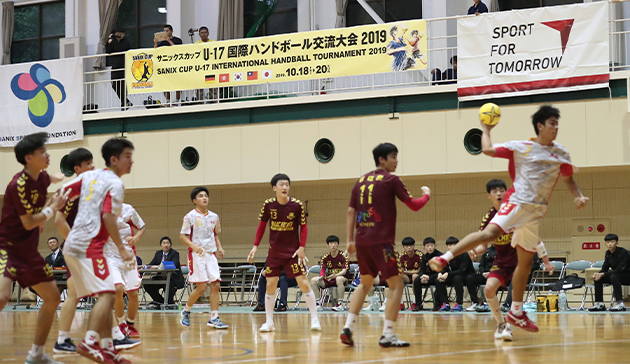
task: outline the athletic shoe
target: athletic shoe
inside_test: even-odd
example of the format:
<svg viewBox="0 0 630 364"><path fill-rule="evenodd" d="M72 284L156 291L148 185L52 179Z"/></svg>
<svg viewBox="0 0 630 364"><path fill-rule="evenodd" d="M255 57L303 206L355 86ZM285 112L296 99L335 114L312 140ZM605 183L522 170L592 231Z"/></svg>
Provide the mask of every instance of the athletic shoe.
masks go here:
<svg viewBox="0 0 630 364"><path fill-rule="evenodd" d="M111 362L115 364L131 364L131 361L128 360L119 355L118 351L115 348L113 351L105 348L102 351L105 357L105 360Z"/></svg>
<svg viewBox="0 0 630 364"><path fill-rule="evenodd" d="M30 353L28 356L26 362L26 364L64 364L60 362L58 362L50 358L44 353L40 356L36 357L33 357Z"/></svg>
<svg viewBox="0 0 630 364"><path fill-rule="evenodd" d="M265 311L265 307L261 305L257 305L253 310L253 312L263 312Z"/></svg>
<svg viewBox="0 0 630 364"><path fill-rule="evenodd" d="M354 346L354 344L352 332L349 328L343 328L342 332L340 336L341 342L346 345L353 346Z"/></svg>
<svg viewBox="0 0 630 364"><path fill-rule="evenodd" d="M606 311L606 307L604 303L603 302L599 302L595 304L596 305L589 308L588 307L588 311L593 312L602 311Z"/></svg>
<svg viewBox="0 0 630 364"><path fill-rule="evenodd" d="M451 310L450 305L446 303L443 303L441 307L440 306L439 311L443 312L447 312Z"/></svg>
<svg viewBox="0 0 630 364"><path fill-rule="evenodd" d="M504 322L499 324L498 323L496 330L494 334L494 339L498 340L502 339L502 334L506 327L506 323Z"/></svg>
<svg viewBox="0 0 630 364"><path fill-rule="evenodd" d="M180 320L181 325L188 327L190 326L190 312L186 311L183 309L181 312L181 322Z"/></svg>
<svg viewBox="0 0 630 364"><path fill-rule="evenodd" d="M422 303L418 305L414 303L411 308L411 311L416 312L422 311L423 309L423 305Z"/></svg>
<svg viewBox="0 0 630 364"><path fill-rule="evenodd" d="M456 312L463 312L464 310L462 306L457 303L456 303L451 310L451 311Z"/></svg>
<svg viewBox="0 0 630 364"><path fill-rule="evenodd" d="M229 328L229 325L222 323L219 317L217 317L217 318L209 320L207 326L209 326L216 329L225 329Z"/></svg>
<svg viewBox="0 0 630 364"><path fill-rule="evenodd" d="M409 347L410 343L398 339L396 335L393 335L390 340L389 338L388 340L384 335L380 337L379 344L379 345L384 348L395 347Z"/></svg>
<svg viewBox="0 0 630 364"><path fill-rule="evenodd" d="M537 326L528 318L525 312L520 316L516 315L511 311L507 314L507 322L519 328L532 332L538 332L539 330Z"/></svg>
<svg viewBox="0 0 630 364"><path fill-rule="evenodd" d="M368 306L364 308L363 307L361 311L372 311L371 307L369 304Z"/></svg>
<svg viewBox="0 0 630 364"><path fill-rule="evenodd" d="M56 341L53 350L54 353L66 354L71 353L76 353L76 346L70 338L66 338L63 344L59 344Z"/></svg>
<svg viewBox="0 0 630 364"><path fill-rule="evenodd" d="M476 311L476 308L480 306L476 303L472 303L469 307L465 309L465 311L470 312Z"/></svg>
<svg viewBox="0 0 630 364"><path fill-rule="evenodd" d="M129 333L127 336L128 336L131 338L140 338L141 336L133 324L127 324L127 326Z"/></svg>
<svg viewBox="0 0 630 364"><path fill-rule="evenodd" d="M407 308L405 308L405 305L406 304L402 303L401 302L399 310L402 311L403 311Z"/></svg>
<svg viewBox="0 0 630 364"><path fill-rule="evenodd" d="M505 313L509 312L511 308L510 305L506 304L502 304L504 305L501 305L501 312Z"/></svg>
<svg viewBox="0 0 630 364"><path fill-rule="evenodd" d="M491 311L489 307L485 302L483 305L478 305L476 309L476 312L482 313L486 312L490 312Z"/></svg>
<svg viewBox="0 0 630 364"><path fill-rule="evenodd" d="M620 303L617 303L608 310L612 312L617 312L626 311L626 308L623 302L618 302Z"/></svg>
<svg viewBox="0 0 630 364"><path fill-rule="evenodd" d="M262 332L270 332L275 331L275 328L273 320L272 322L266 322L260 327L259 331Z"/></svg>
<svg viewBox="0 0 630 364"><path fill-rule="evenodd" d="M84 339L77 347L76 352L82 356L92 361L101 364L109 363L105 359L104 354L98 342L96 342L92 345L87 344Z"/></svg>
<svg viewBox="0 0 630 364"><path fill-rule="evenodd" d="M433 272L440 272L448 265L448 261L441 256L440 256L432 258L429 262L429 264Z"/></svg>
<svg viewBox="0 0 630 364"><path fill-rule="evenodd" d="M341 312L345 311L345 307L344 307L343 303L339 302L336 306L331 309L337 312Z"/></svg>
<svg viewBox="0 0 630 364"><path fill-rule="evenodd" d="M432 309L433 312L436 312L440 310L440 306L438 306L434 304L433 308Z"/></svg>
<svg viewBox="0 0 630 364"><path fill-rule="evenodd" d="M321 331L322 329L318 318L313 318L311 321L311 331Z"/></svg>
<svg viewBox="0 0 630 364"><path fill-rule="evenodd" d="M385 302L380 306L379 310L380 312L384 312L386 308L386 304Z"/></svg>
<svg viewBox="0 0 630 364"><path fill-rule="evenodd" d="M283 312L287 311L287 306L281 303L273 310L276 312Z"/></svg>
<svg viewBox="0 0 630 364"><path fill-rule="evenodd" d="M135 347L140 345L143 342L138 340L133 340L126 336L125 335L125 339L119 340L114 339L114 345L116 350L127 350Z"/></svg>
<svg viewBox="0 0 630 364"><path fill-rule="evenodd" d="M511 328L510 324L505 324L505 327L502 333L501 338L505 341L512 341L513 339Z"/></svg>

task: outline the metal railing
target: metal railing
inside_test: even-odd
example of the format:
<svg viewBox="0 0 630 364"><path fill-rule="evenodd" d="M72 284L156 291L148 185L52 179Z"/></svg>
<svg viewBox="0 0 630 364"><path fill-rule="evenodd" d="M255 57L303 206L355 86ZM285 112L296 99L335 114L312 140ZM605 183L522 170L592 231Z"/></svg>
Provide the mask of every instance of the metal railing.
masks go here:
<svg viewBox="0 0 630 364"><path fill-rule="evenodd" d="M432 19L427 19L427 68L422 70L324 78L316 79L251 85L175 91L170 91L170 97L165 93L158 92L127 95L123 79L111 80L111 72L123 70L102 70L88 71L84 73L84 113L94 112L115 111L142 108L152 108L220 103L250 100L295 97L305 97L324 94L395 88L424 86L428 87L443 84L454 83L454 80L435 80L433 73L443 72L451 67L450 59L457 54L457 21L461 16ZM612 72L630 69L630 37L630 0L609 0L610 70ZM84 56L85 61L103 55ZM179 92L179 102L175 101ZM129 101L121 102L121 98Z"/></svg>

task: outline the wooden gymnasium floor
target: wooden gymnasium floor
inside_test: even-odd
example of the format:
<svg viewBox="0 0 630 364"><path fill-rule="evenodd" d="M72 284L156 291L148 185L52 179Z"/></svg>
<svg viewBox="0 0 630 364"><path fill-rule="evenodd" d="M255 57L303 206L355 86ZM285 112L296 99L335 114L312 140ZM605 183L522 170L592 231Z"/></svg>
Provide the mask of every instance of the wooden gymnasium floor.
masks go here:
<svg viewBox="0 0 630 364"><path fill-rule="evenodd" d="M397 330L400 337L411 342L411 348L382 349L377 344L382 328L383 314L361 314L355 328L355 347L348 347L340 343L338 337L345 321L345 314L320 311L321 333L309 332L310 316L304 311L275 314L276 333L260 334L258 329L265 319L264 313L252 313L247 308L221 308L221 319L231 326L228 330L219 331L205 326L210 314L193 311L190 328L180 326L178 312L141 312L136 323L142 335L143 345L122 354L135 363L410 363L618 363L630 363L630 313L589 313L581 312L542 314L530 314L538 323L541 332L534 334L515 329L513 342L494 341L492 336L495 326L490 314L468 313L404 313L399 316ZM23 363L31 345L36 321L36 311L14 311L9 309L0 312L0 363ZM77 344L84 334L89 312L77 312L71 335ZM76 355L53 355L55 359L67 363L89 363L86 359ZM58 328L55 322L45 350L50 356Z"/></svg>

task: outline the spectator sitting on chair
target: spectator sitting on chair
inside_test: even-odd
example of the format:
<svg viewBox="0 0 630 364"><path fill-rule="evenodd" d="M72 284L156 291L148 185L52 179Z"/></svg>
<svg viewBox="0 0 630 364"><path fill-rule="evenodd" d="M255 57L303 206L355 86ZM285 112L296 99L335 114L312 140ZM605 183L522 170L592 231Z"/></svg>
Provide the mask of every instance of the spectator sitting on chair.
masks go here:
<svg viewBox="0 0 630 364"><path fill-rule="evenodd" d="M336 235L331 235L326 238L326 242L330 252L322 257L320 266L321 268L320 275L311 280L311 287L319 300L320 291L318 288L324 289L336 286L337 290L338 300L337 305L332 309L335 311L344 311L343 301L346 280L345 276L349 269L348 261L344 253L338 250L339 243L339 239Z"/></svg>
<svg viewBox="0 0 630 364"><path fill-rule="evenodd" d="M45 258L46 263L52 267L50 268L62 267L66 267L65 261L62 250L60 249L59 240L55 237L50 237L47 242L48 245L52 252L52 253ZM55 278L58 281L63 281L67 279L60 275L56 275ZM60 293L65 289L65 286L58 286Z"/></svg>
<svg viewBox="0 0 630 364"><path fill-rule="evenodd" d="M470 15L479 15L482 13L488 13L489 11L487 7L484 3L479 0L473 0L474 4L469 8L467 14Z"/></svg>
<svg viewBox="0 0 630 364"><path fill-rule="evenodd" d="M442 72L439 68L435 68L431 70L432 80L432 85L437 85L441 84L442 76Z"/></svg>
<svg viewBox="0 0 630 364"><path fill-rule="evenodd" d="M436 249L434 237L426 237L423 242L425 253L422 258L419 275L413 282L414 286L415 304L413 311L422 311L423 309L422 286L437 285L437 279L439 273L448 272L449 268L448 266L444 268L442 272L436 272L432 271L428 263L433 257L442 255L442 253ZM434 300L434 304L433 311L438 311L442 304L440 295L436 293Z"/></svg>
<svg viewBox="0 0 630 364"><path fill-rule="evenodd" d="M130 107L134 105L126 98L125 71L125 54L118 54L120 55L108 56L105 63L112 68L111 75L111 83L112 87L120 99L120 105L124 108L125 106ZM131 45L127 39L125 39L125 31L121 28L115 28L109 36L106 46L106 51L108 54L113 53L124 52L131 49Z"/></svg>
<svg viewBox="0 0 630 364"><path fill-rule="evenodd" d="M463 311L463 287L467 277L470 274L474 274L474 268L470 257L467 252L455 257L449 262L450 272L443 272L438 274L436 288L438 294L441 298L443 303L439 310L442 311L454 311L459 312ZM456 293L456 303L451 310L451 308L448 303L447 285L451 285L454 286ZM450 236L446 241L446 244L449 251L459 242L458 238Z"/></svg>
<svg viewBox="0 0 630 364"><path fill-rule="evenodd" d="M157 38L154 38L154 48L166 46L182 45L183 43L180 38L173 35L173 28L170 24L166 24L162 30L167 33L167 39L162 41L158 42ZM166 100L166 105L171 106L170 102L171 96L170 91L164 93ZM181 91L176 91L176 98L175 105L178 105L180 100L181 95Z"/></svg>
<svg viewBox="0 0 630 364"><path fill-rule="evenodd" d="M487 304L480 302L477 293L478 287L481 285L485 285L490 272L491 267L493 266L497 251L493 244L492 244L482 256L479 265L479 273L467 275L466 284L471 300L471 306L465 309L468 311L476 311L477 308ZM486 309L489 313L489 308Z"/></svg>
<svg viewBox="0 0 630 364"><path fill-rule="evenodd" d="M453 56L450 60L450 64L453 66L442 73L442 80L454 80L452 81L444 82L441 84L456 84L457 82L457 56Z"/></svg>
<svg viewBox="0 0 630 364"><path fill-rule="evenodd" d="M278 284L280 289L280 298L274 311L279 312L283 312L287 310L288 287L296 287L298 286L297 282L295 278L288 278L285 272L281 271ZM265 269L262 271L258 283L258 303L253 312L265 312L265 302L266 286L267 282L265 274ZM265 267L266 269L266 261L265 263Z"/></svg>
<svg viewBox="0 0 630 364"><path fill-rule="evenodd" d="M593 275L595 290L595 306L589 308L589 311L606 311L606 306L603 301L603 284L607 283L612 285L615 303L610 309L610 311L627 311L623 302L622 285L630 285L630 257L627 250L618 246L618 236L615 234L607 234L604 239L608 250L605 254L605 259L601 270Z"/></svg>
<svg viewBox="0 0 630 364"><path fill-rule="evenodd" d="M415 249L415 240L411 237L405 237L402 241L404 252L400 258L403 271L402 279L404 284L406 285L414 282L417 277L419 277L420 267L422 260L423 255L419 250ZM410 309L413 310L415 303L413 303Z"/></svg>
<svg viewBox="0 0 630 364"><path fill-rule="evenodd" d="M181 271L180 258L179 254L176 250L172 249L172 243L169 237L165 236L160 239L160 244L162 249L157 251L152 261L148 264L148 268L153 269L157 269L162 261L173 261L178 270L172 273L169 288L168 304L174 304L174 297L177 289L183 288L185 284L185 280ZM160 289L165 290L166 285L150 284L152 285L144 285L144 289L151 297L153 302L149 305L155 307L164 303L164 297L159 292ZM162 280L166 279L166 273L152 278L154 280Z"/></svg>

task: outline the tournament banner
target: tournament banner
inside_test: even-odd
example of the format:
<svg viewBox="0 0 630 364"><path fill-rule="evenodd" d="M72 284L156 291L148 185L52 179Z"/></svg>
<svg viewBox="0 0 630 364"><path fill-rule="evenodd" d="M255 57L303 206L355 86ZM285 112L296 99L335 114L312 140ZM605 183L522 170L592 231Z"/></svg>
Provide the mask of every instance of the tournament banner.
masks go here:
<svg viewBox="0 0 630 364"><path fill-rule="evenodd" d="M143 93L161 91L195 89L229 86L238 86L300 80L423 69L427 67L426 21L422 20L412 20L403 22L306 32L196 44L162 47L154 49L129 50L126 54L126 82L129 93Z"/></svg>
<svg viewBox="0 0 630 364"><path fill-rule="evenodd" d="M609 77L609 59L608 2L594 2L574 5L556 6L524 10L490 13L458 19L458 100L471 100L589 89L608 87Z"/></svg>
<svg viewBox="0 0 630 364"><path fill-rule="evenodd" d="M48 143L63 143L83 139L82 107L83 103L83 58L69 58L65 59L7 65L0 67L0 85L2 97L0 101L0 112L2 119L0 126L0 147L13 147L25 136L32 133L45 132L49 135Z"/></svg>

